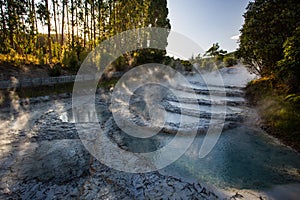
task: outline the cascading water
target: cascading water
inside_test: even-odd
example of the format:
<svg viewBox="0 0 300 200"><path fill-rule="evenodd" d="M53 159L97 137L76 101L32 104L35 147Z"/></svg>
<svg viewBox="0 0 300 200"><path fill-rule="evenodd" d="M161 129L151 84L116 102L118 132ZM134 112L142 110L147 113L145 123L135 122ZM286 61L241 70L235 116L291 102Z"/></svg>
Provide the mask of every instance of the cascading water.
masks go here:
<svg viewBox="0 0 300 200"><path fill-rule="evenodd" d="M121 132L121 134L113 133L113 137L120 147L131 152L143 152L154 151L161 148L169 143L173 138L177 131L187 132L187 135L179 138L178 147L189 137L188 130L195 129L198 133L192 144L186 153L175 162L165 168L160 170L161 173L189 180L203 182L214 185L220 188L226 189L230 188L256 190L266 190L274 186L299 183L300 177L300 158L299 154L287 147L280 144L251 123L243 123L254 118L248 114L252 113L250 108L246 106L243 89L249 81L256 77L248 72L243 66L221 69L220 72L223 78L224 85L220 84L217 80L215 72L199 75L187 75L186 78L191 83L187 85L178 83L173 89L174 94L165 88L162 91L163 97L159 100L160 105L166 110L164 128L161 127L161 132L154 136L149 138L139 138L133 137ZM211 118L218 118L218 114L225 111L225 120L222 133L217 143L210 153L203 158L199 158L199 151L203 142L207 128L211 125ZM146 95L149 88L152 89L158 86L149 85L138 89L132 97L131 106L132 113L136 109L143 110L145 119L149 114L145 106L145 102L141 96ZM183 127L179 127L180 118L183 114L186 120ZM225 87L226 96L218 95L219 91ZM136 123L142 123L144 121L136 118L132 120ZM204 75L206 82L202 81ZM212 124L212 126L217 126L217 124ZM101 120L101 116L97 118Z"/></svg>
<svg viewBox="0 0 300 200"><path fill-rule="evenodd" d="M224 189L229 188L257 190L264 190L273 186L294 183L298 183L300 179L300 156L295 152L287 147L279 144L257 127L248 125L254 123L244 123L242 121L253 120L253 116L249 116L251 109L247 107L243 94L243 89L249 81L256 77L250 74L245 67L240 66L238 67L221 69L221 73L223 78L226 94L225 96L218 96L218 92L223 86L218 84L216 76L214 72L202 75L195 75L185 77L190 81L191 85L182 85L178 84L175 90L176 95L167 92L162 102L167 112L165 126L169 126L175 131L180 121L180 115L187 115L188 121L184 124L189 124L188 120L194 121L196 108L200 113L199 123L191 124L188 128L193 128L198 130L205 130L208 128L212 115L211 105L214 104L214 113L226 111L225 122L221 136L212 151L205 158L199 158L199 151L205 136L205 131L200 132L187 152L174 163L161 170L162 173L173 176L208 183ZM171 140L173 136L169 134L159 134L154 138L140 140L132 137L124 136L123 141L128 150L136 152L143 152L152 151L165 145ZM215 97L204 92L208 89L214 90ZM194 94L189 95L191 88L196 94L196 99ZM220 102L226 102L226 109L222 108L223 104ZM202 81L204 76L206 76L206 83ZM184 141L186 138L182 136L181 140ZM174 133L167 130L166 133Z"/></svg>

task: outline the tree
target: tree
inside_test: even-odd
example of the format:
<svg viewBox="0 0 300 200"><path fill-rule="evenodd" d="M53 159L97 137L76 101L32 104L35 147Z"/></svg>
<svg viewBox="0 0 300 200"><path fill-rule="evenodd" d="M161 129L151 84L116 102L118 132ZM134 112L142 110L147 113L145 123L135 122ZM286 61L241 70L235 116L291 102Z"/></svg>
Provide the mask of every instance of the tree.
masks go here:
<svg viewBox="0 0 300 200"><path fill-rule="evenodd" d="M4 8L3 8L5 4L4 0L0 0L1 17L1 31L0 40L1 44L4 44L0 46L2 47L0 47L2 52L7 52L7 47L6 49L7 44L6 43L7 39L6 18L4 10Z"/></svg>
<svg viewBox="0 0 300 200"><path fill-rule="evenodd" d="M243 61L249 69L252 72L262 76L276 73L278 69L277 66L277 62L283 58L283 45L287 38L292 36L294 31L300 22L300 5L298 0L287 0L283 1L265 0L257 0L254 2L250 2L246 9L246 13L244 14L245 22L241 30L240 45L237 53L238 57L243 58Z"/></svg>
<svg viewBox="0 0 300 200"><path fill-rule="evenodd" d="M284 54L284 58L278 62L278 79L281 79L281 81L286 83L290 88L291 92L295 92L300 90L300 26L298 27L297 27L293 34L293 36L289 37L285 42L283 46L284 50L283 52Z"/></svg>
<svg viewBox="0 0 300 200"><path fill-rule="evenodd" d="M227 52L227 51L220 49L220 47L218 43L215 43L211 46L213 47L211 47L206 51L204 55L209 56L215 57L220 56L222 56L226 54Z"/></svg>
<svg viewBox="0 0 300 200"><path fill-rule="evenodd" d="M58 2L57 4L57 0L52 0L53 12L54 27L56 39L56 42L60 41L58 39L57 21L57 16L56 18L57 14L56 9Z"/></svg>
<svg viewBox="0 0 300 200"><path fill-rule="evenodd" d="M45 58L49 58L48 63L56 62L69 63L78 63L83 60L88 51L92 50L98 43L123 31L145 27L157 27L170 28L170 24L168 17L167 0L138 0L132 1L110 0L27 0L0 0L0 53L11 53L13 56L19 54L25 57L27 54L31 54L39 59L41 63L45 63ZM165 50L160 50L146 49L145 52L129 52L124 55L122 64L130 65L139 54L144 58L157 60L163 58L166 52ZM149 39L154 42L158 42L167 46L167 42L168 32L165 34L153 41L148 33L141 33L139 40L142 48L147 48ZM123 45L132 42L132 38L127 38L122 41ZM45 33L38 31L38 27L47 28Z"/></svg>
<svg viewBox="0 0 300 200"><path fill-rule="evenodd" d="M63 46L64 40L64 32L65 20L64 22L65 18L65 8L66 4L65 1L67 0L62 0L62 18L61 33L61 46Z"/></svg>

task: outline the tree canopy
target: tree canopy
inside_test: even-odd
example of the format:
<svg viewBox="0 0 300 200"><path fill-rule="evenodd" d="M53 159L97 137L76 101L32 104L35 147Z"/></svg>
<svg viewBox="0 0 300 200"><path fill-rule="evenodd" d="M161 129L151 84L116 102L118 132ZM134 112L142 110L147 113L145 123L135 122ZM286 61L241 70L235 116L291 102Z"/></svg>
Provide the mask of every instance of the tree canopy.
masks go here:
<svg viewBox="0 0 300 200"><path fill-rule="evenodd" d="M245 22L241 30L240 45L238 52L238 56L243 58L244 62L252 72L264 76L272 74L276 74L281 70L277 63L284 58L284 45L287 40L294 35L296 30L300 25L300 5L298 0L257 0L249 3L246 9L246 13L244 14Z"/></svg>
<svg viewBox="0 0 300 200"><path fill-rule="evenodd" d="M0 0L0 54L10 54L15 53L21 55L32 55L43 61L42 63L61 63L66 66L72 65L73 66L82 61L86 54L102 41L118 33L132 29L146 27L157 27L170 28L170 24L168 17L167 0L136 0L132 1L114 0L34 0ZM162 40L167 40L167 38L162 38ZM159 54L164 54L164 51Z"/></svg>
<svg viewBox="0 0 300 200"><path fill-rule="evenodd" d="M227 52L227 51L220 49L219 43L215 43L211 46L213 47L211 47L206 51L204 55L215 57L216 56L221 56L226 54Z"/></svg>

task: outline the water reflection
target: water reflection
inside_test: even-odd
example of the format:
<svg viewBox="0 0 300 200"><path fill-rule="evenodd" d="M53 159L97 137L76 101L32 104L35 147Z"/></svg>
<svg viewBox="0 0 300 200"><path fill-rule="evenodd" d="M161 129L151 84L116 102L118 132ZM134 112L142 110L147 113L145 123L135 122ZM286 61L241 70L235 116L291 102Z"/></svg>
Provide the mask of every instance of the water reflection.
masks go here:
<svg viewBox="0 0 300 200"><path fill-rule="evenodd" d="M74 108L73 112L72 109L69 110L60 114L60 119L64 122L74 123L77 122L103 122L107 120L110 116L110 113L106 105L97 105L95 106L96 110L96 113L92 111L94 110L88 107L92 105L84 105L76 108ZM75 117L74 114L74 113L76 113ZM84 113L83 111L84 109Z"/></svg>

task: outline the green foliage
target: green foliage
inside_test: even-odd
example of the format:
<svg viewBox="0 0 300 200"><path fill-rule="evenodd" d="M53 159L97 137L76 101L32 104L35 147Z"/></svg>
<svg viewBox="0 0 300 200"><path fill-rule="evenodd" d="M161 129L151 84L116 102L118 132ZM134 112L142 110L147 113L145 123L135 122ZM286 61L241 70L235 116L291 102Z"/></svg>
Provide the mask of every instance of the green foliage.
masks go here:
<svg viewBox="0 0 300 200"><path fill-rule="evenodd" d="M300 27L298 27L295 31L292 37L289 37L285 42L283 46L284 50L283 52L284 54L284 58L278 62L278 79L285 83L286 84L290 87L290 92L295 92L300 91Z"/></svg>
<svg viewBox="0 0 300 200"><path fill-rule="evenodd" d="M104 81L100 81L99 85L98 86L98 87L106 89L110 89L110 88L115 86L119 79L117 78L111 78L109 79Z"/></svg>
<svg viewBox="0 0 300 200"><path fill-rule="evenodd" d="M233 66L237 64L237 59L234 57L225 56L223 59L223 60L225 67L228 67Z"/></svg>
<svg viewBox="0 0 300 200"><path fill-rule="evenodd" d="M240 45L238 52L239 57L243 58L243 62L247 65L250 71L262 76L269 75L278 71L277 62L283 58L283 45L286 40L291 37L297 26L299 26L300 20L300 5L298 0L275 1L271 0L256 0L255 2L251 2L248 4L246 13L244 14L245 22L241 30Z"/></svg>
<svg viewBox="0 0 300 200"><path fill-rule="evenodd" d="M191 72L193 68L193 66L190 62L186 60L182 60L181 63L182 66L183 64L185 71Z"/></svg>
<svg viewBox="0 0 300 200"><path fill-rule="evenodd" d="M204 55L214 57L218 58L216 59L219 60L223 59L223 57L227 52L227 51L220 49L220 47L218 43L214 43L212 47L211 47L206 51Z"/></svg>
<svg viewBox="0 0 300 200"><path fill-rule="evenodd" d="M250 101L251 103L256 104L257 104L257 102L261 100L262 97L270 95L275 88L274 87L274 81L275 83L274 77L264 77L262 78L250 81L247 85L246 90L246 96Z"/></svg>
<svg viewBox="0 0 300 200"><path fill-rule="evenodd" d="M263 124L267 131L273 135L281 139L285 143L294 147L298 150L300 150L300 133L299 129L300 125L300 96L296 94L286 95L282 92L282 88L278 88L275 77L271 77L267 78L265 77L260 79L252 81L248 85L246 89L246 95L251 104L252 103L255 104L258 108L259 113L261 117Z"/></svg>
<svg viewBox="0 0 300 200"><path fill-rule="evenodd" d="M124 56L121 56L115 60L112 64L114 68L115 71L123 71L127 68L125 67L126 65L126 60Z"/></svg>
<svg viewBox="0 0 300 200"><path fill-rule="evenodd" d="M203 58L202 62L201 63L200 69L207 71L211 71L219 68L217 66L216 64L216 60L213 58Z"/></svg>
<svg viewBox="0 0 300 200"><path fill-rule="evenodd" d="M181 60L179 58L175 59L174 57L166 56L165 56L163 61L162 64L167 65L173 68L173 69L177 69L178 66L181 65Z"/></svg>
<svg viewBox="0 0 300 200"><path fill-rule="evenodd" d="M163 64L171 66L174 59L175 58L171 58L170 56L166 56L165 55Z"/></svg>
<svg viewBox="0 0 300 200"><path fill-rule="evenodd" d="M89 50L85 49L79 53L79 61L81 61L81 64L83 62L90 52Z"/></svg>
<svg viewBox="0 0 300 200"><path fill-rule="evenodd" d="M36 2L32 1L8 0L0 0L0 54L8 54L11 50L15 51L18 55L25 55L29 54L37 57L39 64L48 64L52 65L60 62L62 66L69 69L76 70L90 51L102 41L118 33L128 30L145 27L157 27L170 28L170 24L168 17L167 0L156 1L150 0L124 1L119 0L113 1L100 0L96 1L85 0L81 1L52 0L45 0ZM118 59L115 63L118 69L122 69L136 65L147 61L154 62L163 60L166 53L165 51L149 51L145 50L145 52L136 52L140 57L134 56L134 52L129 53ZM167 46L167 42L168 30L167 33L156 41ZM47 34L39 33L39 23L47 27ZM141 40L146 37L145 41L152 37L152 35L141 35ZM141 48L147 48L147 44L142 44ZM58 30L62 30L62 35L58 34ZM127 44L131 41L122 41Z"/></svg>
<svg viewBox="0 0 300 200"><path fill-rule="evenodd" d="M163 63L165 57L163 56L167 53L163 50L161 50L148 48L147 49L143 49L139 50L134 53L133 52L135 60L134 65L139 65L149 63Z"/></svg>
<svg viewBox="0 0 300 200"><path fill-rule="evenodd" d="M227 66L230 64L234 64L238 61L235 58L233 53L227 54L227 51L220 49L220 47L218 43L214 43L205 53L203 58L199 53L196 57L193 56L189 59L190 63L194 64L199 67L200 70L209 71L217 70L226 66L224 63L224 58L226 61Z"/></svg>
<svg viewBox="0 0 300 200"><path fill-rule="evenodd" d="M189 58L190 63L195 64L199 64L200 66L202 61L201 54L198 54L198 55L194 57L193 55L190 59Z"/></svg>
<svg viewBox="0 0 300 200"><path fill-rule="evenodd" d="M77 54L77 52L73 50L74 51L65 51L64 53L62 62L63 66L64 67L68 68L72 70L77 70L79 66L79 62Z"/></svg>
<svg viewBox="0 0 300 200"><path fill-rule="evenodd" d="M56 43L53 43L52 48L52 53L53 57L59 58L60 57L61 49L62 49L59 43L58 42L54 42Z"/></svg>
<svg viewBox="0 0 300 200"><path fill-rule="evenodd" d="M269 124L273 127L278 131L278 134L285 135L285 137L290 137L292 136L288 134L297 134L298 140L300 135L299 129L300 123L300 111L299 109L295 109L294 103L288 101L284 101L282 97L274 97L274 95L271 99L271 97L264 99L263 103L262 108L264 111L264 113L262 113L263 117L266 121Z"/></svg>
<svg viewBox="0 0 300 200"><path fill-rule="evenodd" d="M260 109L261 109L261 113L262 117L269 126L273 128L274 133L285 141L294 145L298 148L300 147L300 133L299 129L300 125L300 112L299 107L295 106L293 102L288 101L284 101L282 97L277 97L271 96L261 101L262 105Z"/></svg>
<svg viewBox="0 0 300 200"><path fill-rule="evenodd" d="M251 71L261 76L261 78L250 83L247 87L247 96L250 101L255 103L259 108L260 114L265 125L270 128L269 132L283 140L286 143L300 150L300 133L299 129L300 125L300 98L299 94L300 88L300 16L300 3L296 0L277 1L267 0L257 0L254 2L250 2L245 13L245 23L241 31L240 42L240 47L238 51L238 56L242 58L244 62Z"/></svg>
<svg viewBox="0 0 300 200"><path fill-rule="evenodd" d="M23 65L32 65L30 64L36 65L40 63L38 58L36 56L28 54L24 55L17 54L12 48L9 54L0 54L0 64L5 63L12 64L12 65L21 67Z"/></svg>
<svg viewBox="0 0 300 200"><path fill-rule="evenodd" d="M59 64L55 64L51 69L50 67L49 75L52 76L60 76L61 74L61 65Z"/></svg>
<svg viewBox="0 0 300 200"><path fill-rule="evenodd" d="M296 94L289 94L291 95L287 95L284 99L284 100L295 104L299 104L300 106L300 96Z"/></svg>

